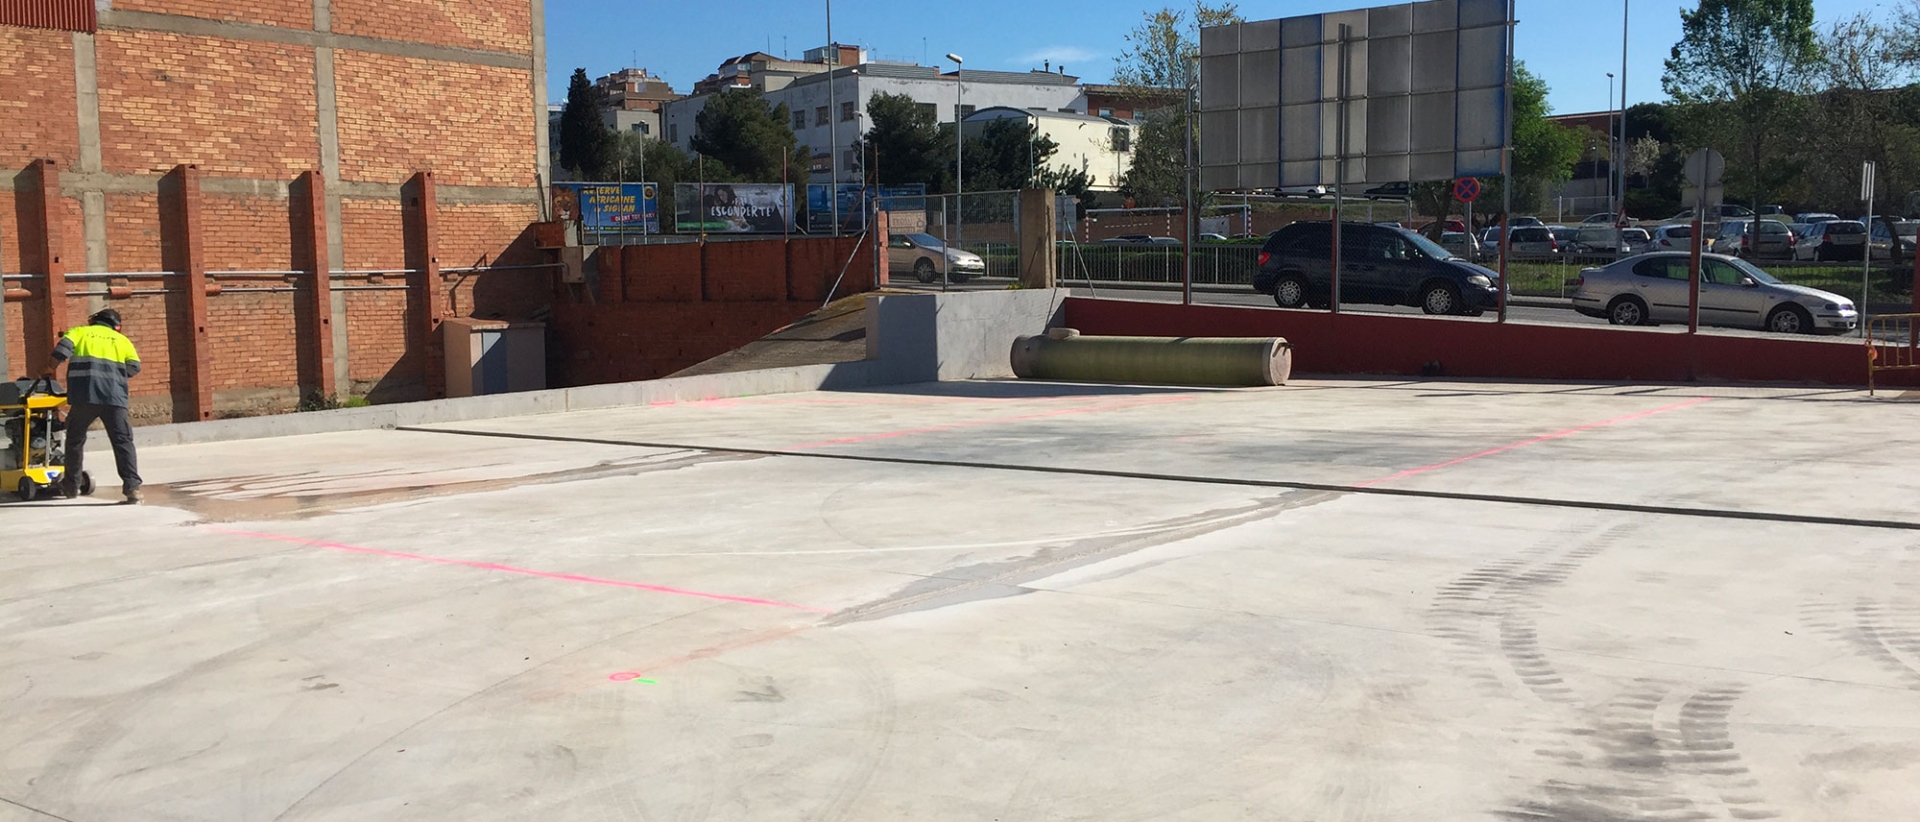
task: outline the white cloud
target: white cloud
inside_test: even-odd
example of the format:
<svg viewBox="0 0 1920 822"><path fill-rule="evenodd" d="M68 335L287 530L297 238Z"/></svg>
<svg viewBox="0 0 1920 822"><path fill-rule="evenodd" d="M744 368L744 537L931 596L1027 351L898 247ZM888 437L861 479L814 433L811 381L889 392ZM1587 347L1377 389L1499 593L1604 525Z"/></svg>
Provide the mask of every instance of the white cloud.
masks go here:
<svg viewBox="0 0 1920 822"><path fill-rule="evenodd" d="M1016 62L1033 63L1037 64L1043 61L1050 61L1057 66L1063 63L1085 63L1099 57L1100 53L1083 47L1064 45L1049 45L1015 57Z"/></svg>

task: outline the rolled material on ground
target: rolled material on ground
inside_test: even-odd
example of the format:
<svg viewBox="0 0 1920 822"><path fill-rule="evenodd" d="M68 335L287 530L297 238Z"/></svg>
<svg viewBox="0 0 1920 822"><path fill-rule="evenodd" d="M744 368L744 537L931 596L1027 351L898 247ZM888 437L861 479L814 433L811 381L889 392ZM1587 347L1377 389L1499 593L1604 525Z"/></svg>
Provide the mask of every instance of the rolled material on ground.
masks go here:
<svg viewBox="0 0 1920 822"><path fill-rule="evenodd" d="M1012 368L1019 378L1088 382L1131 383L1208 386L1272 386L1285 384L1291 369L1291 346L1284 338L1225 338L1101 336L1083 336L1069 329L1055 329L1045 336L1024 336L1015 340L1011 353Z"/></svg>

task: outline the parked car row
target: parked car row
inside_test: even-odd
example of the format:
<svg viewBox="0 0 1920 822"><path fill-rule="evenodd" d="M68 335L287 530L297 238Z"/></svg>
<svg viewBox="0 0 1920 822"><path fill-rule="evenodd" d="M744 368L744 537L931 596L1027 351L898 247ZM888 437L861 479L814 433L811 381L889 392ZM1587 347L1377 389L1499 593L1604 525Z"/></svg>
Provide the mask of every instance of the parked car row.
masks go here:
<svg viewBox="0 0 1920 822"><path fill-rule="evenodd" d="M1503 284L1498 275L1419 233L1395 226L1343 222L1340 232L1340 302L1416 306L1429 314L1474 316L1497 306ZM1836 294L1782 282L1741 257L1707 252L1701 260L1699 315L1701 324L1800 334L1841 334L1858 327L1859 317L1852 301ZM1575 311L1620 325L1634 326L1687 321L1690 288L1690 251L1655 250L1582 271L1572 299ZM1333 298L1332 225L1325 221L1302 221L1272 233L1261 248L1251 286L1285 308L1324 308ZM1686 244L1691 226L1663 226L1649 234L1651 243ZM1552 228L1528 226L1546 234L1527 233L1531 249L1552 248ZM1465 232L1444 232L1442 236L1470 249L1478 239ZM1741 236L1767 239L1778 235L1763 227Z"/></svg>

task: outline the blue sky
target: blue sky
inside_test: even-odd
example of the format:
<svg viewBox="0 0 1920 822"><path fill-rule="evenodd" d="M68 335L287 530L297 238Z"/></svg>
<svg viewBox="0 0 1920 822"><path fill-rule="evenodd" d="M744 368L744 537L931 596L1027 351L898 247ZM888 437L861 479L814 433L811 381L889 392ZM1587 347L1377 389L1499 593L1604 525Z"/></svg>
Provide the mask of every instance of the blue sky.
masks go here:
<svg viewBox="0 0 1920 822"><path fill-rule="evenodd" d="M1108 79L1125 37L1147 11L1169 3L1134 0L967 0L963 2L922 3L893 0L836 0L833 4L833 37L842 43L864 45L876 59L939 61L946 52L960 53L969 67L1016 71L1040 67L1046 59L1093 83ZM550 94L555 102L562 101L568 76L579 66L595 77L629 65L652 69L683 93L726 58L755 50L799 57L803 50L827 43L824 0L734 0L716 6L654 0L610 4L600 0L546 0ZM1606 72L1620 73L1621 0L1517 0L1516 54L1551 85L1554 111L1569 113L1608 109ZM1678 0L1634 0L1628 46L1628 92L1631 102L1665 99L1658 85L1663 61L1679 35L1679 9L1696 5ZM1367 0L1253 0L1239 5L1246 19L1263 19L1361 7ZM1888 5L1888 0L1814 0L1821 23Z"/></svg>

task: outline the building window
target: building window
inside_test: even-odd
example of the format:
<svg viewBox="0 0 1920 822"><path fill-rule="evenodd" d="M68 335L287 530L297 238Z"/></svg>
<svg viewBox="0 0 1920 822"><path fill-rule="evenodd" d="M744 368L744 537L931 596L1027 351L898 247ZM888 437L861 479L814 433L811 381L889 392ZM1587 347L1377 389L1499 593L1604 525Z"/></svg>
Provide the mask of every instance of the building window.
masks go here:
<svg viewBox="0 0 1920 822"><path fill-rule="evenodd" d="M1110 117L1114 116L1114 110L1110 108L1101 108L1099 111L1099 116L1106 117Z"/></svg>
<svg viewBox="0 0 1920 822"><path fill-rule="evenodd" d="M797 132L807 128L807 119L805 110L793 111L793 130Z"/></svg>
<svg viewBox="0 0 1920 822"><path fill-rule="evenodd" d="M650 134L650 127L648 123L640 122L642 123L637 123L632 126L632 131L645 135Z"/></svg>
<svg viewBox="0 0 1920 822"><path fill-rule="evenodd" d="M921 103L917 105L927 114L931 117L937 119L937 110L939 106L934 103Z"/></svg>
<svg viewBox="0 0 1920 822"><path fill-rule="evenodd" d="M958 107L959 115L959 119L963 120L974 113L976 109L974 105L961 105Z"/></svg>
<svg viewBox="0 0 1920 822"><path fill-rule="evenodd" d="M678 144L678 129L677 124L669 124L669 142Z"/></svg>
<svg viewBox="0 0 1920 822"><path fill-rule="evenodd" d="M840 105L840 122L850 122L855 119L856 105L854 102L842 102Z"/></svg>
<svg viewBox="0 0 1920 822"><path fill-rule="evenodd" d="M1130 151L1131 139L1131 130L1127 127L1114 127L1111 131L1111 141L1114 151L1118 153L1125 153Z"/></svg>
<svg viewBox="0 0 1920 822"><path fill-rule="evenodd" d="M826 106L820 106L815 109L815 126L824 126L829 124L829 108Z"/></svg>

